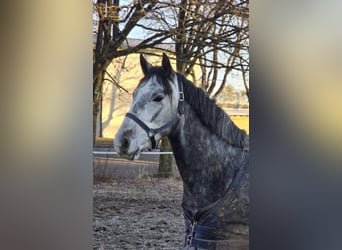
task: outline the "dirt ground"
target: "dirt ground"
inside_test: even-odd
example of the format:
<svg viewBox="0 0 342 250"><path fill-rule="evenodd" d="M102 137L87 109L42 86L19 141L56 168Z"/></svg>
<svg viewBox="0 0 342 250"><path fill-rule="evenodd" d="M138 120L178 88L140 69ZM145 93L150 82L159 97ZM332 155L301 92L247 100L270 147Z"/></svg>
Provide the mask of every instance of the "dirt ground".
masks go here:
<svg viewBox="0 0 342 250"><path fill-rule="evenodd" d="M145 177L134 179L122 179L117 178L108 180L94 180L93 191L93 249L164 249L182 249L183 241L184 225L183 214L181 209L182 189L182 181L174 178L157 178Z"/></svg>

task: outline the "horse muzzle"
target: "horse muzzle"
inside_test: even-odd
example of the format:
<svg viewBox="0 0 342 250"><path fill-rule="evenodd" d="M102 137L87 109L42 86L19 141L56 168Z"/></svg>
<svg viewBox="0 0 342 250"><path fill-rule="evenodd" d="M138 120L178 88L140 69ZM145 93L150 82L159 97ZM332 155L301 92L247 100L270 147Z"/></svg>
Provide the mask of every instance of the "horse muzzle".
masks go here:
<svg viewBox="0 0 342 250"><path fill-rule="evenodd" d="M141 150L139 147L135 149L130 149L130 141L126 138L124 138L124 137L120 139L116 137L114 141L114 150L122 157L129 160L135 160L139 158L141 151Z"/></svg>

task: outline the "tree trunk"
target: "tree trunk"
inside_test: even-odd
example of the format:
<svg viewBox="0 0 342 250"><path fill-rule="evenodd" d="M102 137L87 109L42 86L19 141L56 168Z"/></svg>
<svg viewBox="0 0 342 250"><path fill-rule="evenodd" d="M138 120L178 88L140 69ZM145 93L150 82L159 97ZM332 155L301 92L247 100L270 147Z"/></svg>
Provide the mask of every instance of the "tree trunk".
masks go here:
<svg viewBox="0 0 342 250"><path fill-rule="evenodd" d="M96 108L95 108L93 104L93 146L95 146L96 138L96 134L97 122L98 112Z"/></svg>
<svg viewBox="0 0 342 250"><path fill-rule="evenodd" d="M159 167L158 172L158 176L161 177L169 177L173 176L173 166L172 168L173 156L171 155L160 155ZM161 147L161 151L164 152L168 152L172 151L170 143L166 136L162 140Z"/></svg>
<svg viewBox="0 0 342 250"><path fill-rule="evenodd" d="M176 42L175 46L176 52L176 68L179 73L184 73L185 66L184 57L184 46L185 32L184 25L185 21L186 9L187 0L182 0L179 9L178 32L176 36ZM159 168L158 175L164 177L168 177L173 175L172 160L173 162L173 155L160 155ZM163 138L161 146L161 152L172 151L171 146L167 138Z"/></svg>
<svg viewBox="0 0 342 250"><path fill-rule="evenodd" d="M95 144L98 126L97 125L99 117L100 111L101 113L100 107L102 99L101 97L102 95L102 85L106 67L99 67L98 71L94 71L93 94L93 144Z"/></svg>
<svg viewBox="0 0 342 250"><path fill-rule="evenodd" d="M97 117L96 137L103 137L102 134L102 97L99 104L99 105Z"/></svg>

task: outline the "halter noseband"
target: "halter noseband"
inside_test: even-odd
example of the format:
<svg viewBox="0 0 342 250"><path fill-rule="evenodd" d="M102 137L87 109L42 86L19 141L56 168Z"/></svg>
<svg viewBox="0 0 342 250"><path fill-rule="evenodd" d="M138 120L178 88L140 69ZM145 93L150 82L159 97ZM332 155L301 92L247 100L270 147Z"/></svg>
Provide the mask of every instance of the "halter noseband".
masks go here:
<svg viewBox="0 0 342 250"><path fill-rule="evenodd" d="M177 116L162 126L154 129L149 127L141 120L135 115L135 114L127 112L125 116L131 119L137 123L141 128L145 130L151 142L152 148L152 149L156 149L156 144L155 135L166 129L175 125L180 119L184 114L184 107L183 102L184 104L184 98L183 85L181 80L181 76L177 73L177 78L179 93L179 98L177 112Z"/></svg>

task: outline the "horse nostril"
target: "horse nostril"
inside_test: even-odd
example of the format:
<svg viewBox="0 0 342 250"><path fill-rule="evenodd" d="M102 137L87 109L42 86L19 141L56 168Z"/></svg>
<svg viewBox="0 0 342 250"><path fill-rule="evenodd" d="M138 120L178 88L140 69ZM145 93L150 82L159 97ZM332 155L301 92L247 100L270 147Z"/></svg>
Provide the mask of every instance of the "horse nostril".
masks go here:
<svg viewBox="0 0 342 250"><path fill-rule="evenodd" d="M126 152L129 146L129 140L125 137L123 137L120 142L121 142L121 147L120 145L121 151Z"/></svg>

